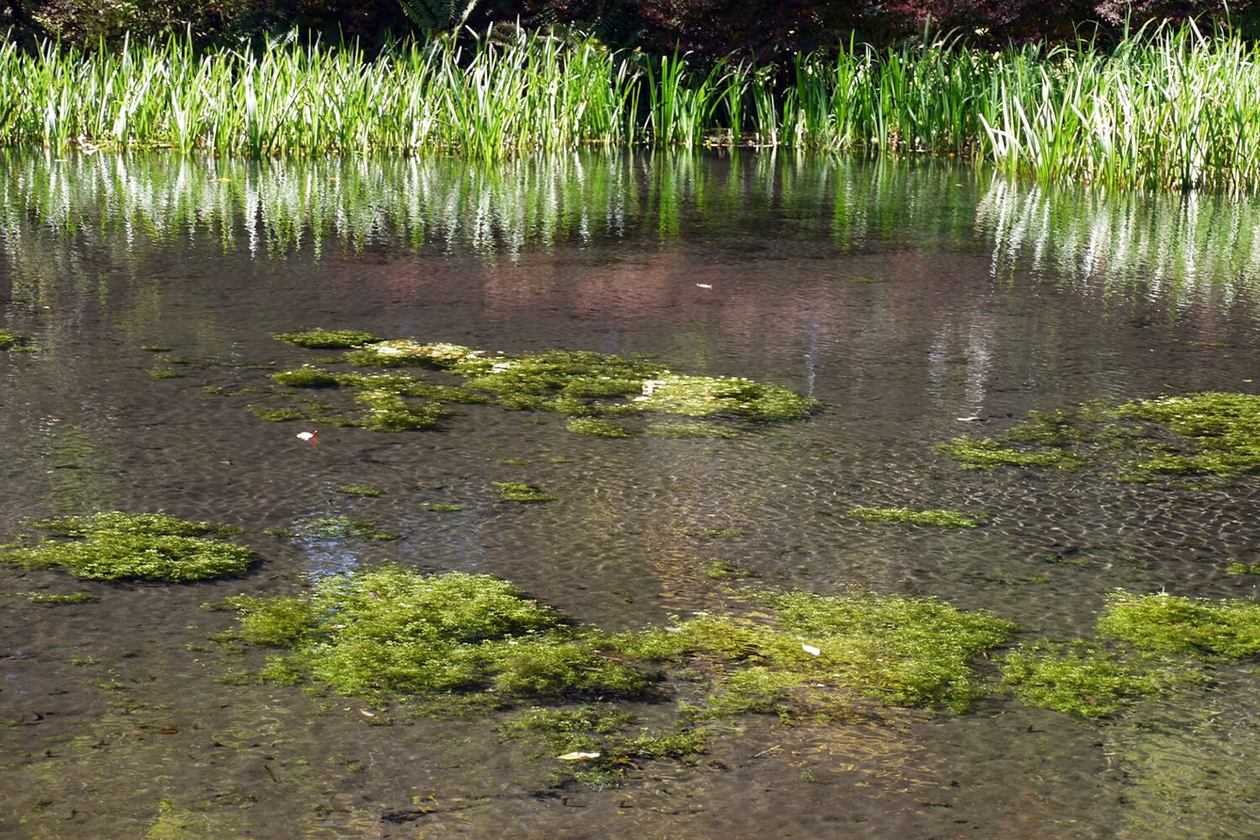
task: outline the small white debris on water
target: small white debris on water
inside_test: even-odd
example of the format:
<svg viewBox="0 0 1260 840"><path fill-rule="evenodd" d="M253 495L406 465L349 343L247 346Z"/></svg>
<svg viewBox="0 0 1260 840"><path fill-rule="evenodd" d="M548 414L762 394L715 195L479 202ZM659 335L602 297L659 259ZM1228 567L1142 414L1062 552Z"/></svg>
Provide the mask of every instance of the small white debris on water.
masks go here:
<svg viewBox="0 0 1260 840"><path fill-rule="evenodd" d="M587 760L601 757L601 753L597 752L590 752L574 751L556 757L560 760L571 761Z"/></svg>
<svg viewBox="0 0 1260 840"><path fill-rule="evenodd" d="M810 654L814 656L820 656L821 652L820 648L807 644L802 643L801 647L803 651Z"/></svg>
<svg viewBox="0 0 1260 840"><path fill-rule="evenodd" d="M712 284L698 283L695 285L700 288L707 289L712 289Z"/></svg>

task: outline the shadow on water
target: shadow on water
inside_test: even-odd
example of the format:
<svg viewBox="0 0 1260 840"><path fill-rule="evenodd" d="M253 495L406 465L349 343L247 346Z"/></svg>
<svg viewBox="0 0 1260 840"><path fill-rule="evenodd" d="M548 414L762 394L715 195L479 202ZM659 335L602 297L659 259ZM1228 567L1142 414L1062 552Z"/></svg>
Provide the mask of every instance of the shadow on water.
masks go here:
<svg viewBox="0 0 1260 840"><path fill-rule="evenodd" d="M380 562L499 575L580 622L625 631L727 607L751 587L928 596L1018 622L1026 639L1088 637L1110 591L1254 599L1257 577L1229 567L1260 563L1256 482L1125 484L1094 470L965 470L935 448L960 435L998 435L1031 412L1207 390L1255 392L1260 210L1207 195L1145 197L1026 187L965 167L744 155L733 157L585 155L483 168L445 159L246 162L150 155L51 157L0 152L0 326L20 336L19 350L0 351L0 531L17 532L25 518L106 510L159 511L238 526L264 561L243 579L181 586L98 583L0 563L0 835L19 837L989 837L1245 836L1247 804L1254 804L1254 676L1246 664L1214 674L1212 682L1097 724L1026 706L997 689L995 661L976 666L994 690L963 716L912 710L837 725L785 724L768 714L737 718L694 764L644 760L613 788L585 788L496 735L496 718L407 718L346 698L250 680L264 654L210 637L233 627L232 616L199 608L223 596L294 594L313 577ZM680 373L771 381L822 401L823 409L800 422L739 427L734 438L607 440L568 432L563 415L456 404L435 430L392 434L320 424L317 448L295 438L303 422L264 422L249 409L330 401L329 395L280 390L268 374L305 364L336 365L338 353L282 345L271 334L321 325L523 354L553 348L646 355ZM861 506L957 510L985 518L976 530L869 524L849 515ZM373 522L397 540L303 535L302 522L335 517ZM529 482L559 497L541 506L503 502L494 482ZM48 607L26 592L97 594L99 602ZM748 570L747 581L717 579L712 568ZM383 491L372 497L338 490L361 483Z"/></svg>

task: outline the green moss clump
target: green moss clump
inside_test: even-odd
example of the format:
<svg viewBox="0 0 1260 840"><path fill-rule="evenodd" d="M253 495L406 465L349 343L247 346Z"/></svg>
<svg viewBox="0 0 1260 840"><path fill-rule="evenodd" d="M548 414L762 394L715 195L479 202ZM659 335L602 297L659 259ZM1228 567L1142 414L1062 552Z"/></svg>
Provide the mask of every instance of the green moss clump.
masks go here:
<svg viewBox="0 0 1260 840"><path fill-rule="evenodd" d="M816 408L817 402L775 385L759 383L740 378L685 376L665 372L652 381L638 401L640 409L696 417L727 414L751 420L776 421L798 419Z"/></svg>
<svg viewBox="0 0 1260 840"><path fill-rule="evenodd" d="M1095 719L1114 716L1141 699L1162 695L1177 684L1189 681L1193 676L1100 643L1081 641L1066 645L1044 641L1022 646L1003 657L1003 680L1024 703L1076 716Z"/></svg>
<svg viewBox="0 0 1260 840"><path fill-rule="evenodd" d="M349 495L368 497L377 497L382 495L384 491L377 487L371 485L361 484L354 484L350 485L343 485L336 488L339 492Z"/></svg>
<svg viewBox="0 0 1260 840"><path fill-rule="evenodd" d="M968 613L936 600L878 596L840 598L794 593L778 597L773 604L778 619L789 629L818 635L817 646L851 679L879 696L903 705L943 705L953 709L965 709L978 693L971 683L967 660L1007 641L1016 630L1016 625L982 612Z"/></svg>
<svg viewBox="0 0 1260 840"><path fill-rule="evenodd" d="M32 567L60 566L80 578L105 580L146 579L183 582L243 574L256 558L252 551L244 547L205 537L225 530L202 522L192 522L160 514L130 514L114 511L85 516L56 518L35 523L36 527L53 533L54 538L44 539L36 546L0 550L0 559Z"/></svg>
<svg viewBox="0 0 1260 840"><path fill-rule="evenodd" d="M423 344L407 339L377 341L347 353L346 360L352 364L360 366L383 366L392 367L410 365L419 365L443 369L450 368L458 363L483 356L485 352L462 346L446 343L435 343Z"/></svg>
<svg viewBox="0 0 1260 840"><path fill-rule="evenodd" d="M355 400L365 406L366 410L360 424L369 430L394 432L424 429L435 426L446 413L439 404L431 404L418 405L408 402L400 395L386 391L372 390L359 395Z"/></svg>
<svg viewBox="0 0 1260 840"><path fill-rule="evenodd" d="M19 336L11 331L6 329L0 329L0 350L8 349L17 343Z"/></svg>
<svg viewBox="0 0 1260 840"><path fill-rule="evenodd" d="M739 436L737 431L713 424L705 423L660 423L651 425L647 429L647 435L658 437L679 439L694 438L731 438Z"/></svg>
<svg viewBox="0 0 1260 840"><path fill-rule="evenodd" d="M879 524L904 523L956 528L975 528L981 524L981 520L957 512L942 510L913 510L905 508L880 508L863 507L850 510L850 515L867 522Z"/></svg>
<svg viewBox="0 0 1260 840"><path fill-rule="evenodd" d="M29 601L33 603L52 606L94 603L100 600L99 596L84 592L78 592L70 594L63 594L30 592L25 594Z"/></svg>
<svg viewBox="0 0 1260 840"><path fill-rule="evenodd" d="M1034 467L1056 466L1062 469L1071 471L1079 469L1083 464L1081 459L1070 457L1061 452L1055 451L1024 450L1003 446L991 439L978 439L960 438L939 447L942 451L969 469L991 469L1003 466Z"/></svg>
<svg viewBox="0 0 1260 840"><path fill-rule="evenodd" d="M330 348L352 348L377 340L371 333L351 330L328 330L319 328L308 330L282 333L272 335L276 339L302 347L317 349Z"/></svg>
<svg viewBox="0 0 1260 840"><path fill-rule="evenodd" d="M557 496L543 492L534 485L518 482L494 482L494 486L498 489L501 499L518 502L542 502L556 500Z"/></svg>
<svg viewBox="0 0 1260 840"><path fill-rule="evenodd" d="M600 655L596 647L567 626L555 611L525 597L506 582L486 576L455 572L433 576L395 566L325 578L305 598L239 602L244 634L263 643L287 647L291 652L271 664L266 674L319 681L339 693L372 698L393 697L435 698L456 691L470 701L496 705L524 697L645 696L652 680L639 670Z"/></svg>
<svg viewBox="0 0 1260 840"><path fill-rule="evenodd" d="M942 706L956 711L966 709L979 693L967 660L1008 640L1017 627L985 613L964 613L942 602L885 596L827 597L794 592L769 599L778 626L731 618L706 616L680 623L677 627L612 637L612 645L627 655L654 660L671 660L686 656L705 656L727 663L710 696L709 714L722 715L753 711L772 711L791 716L793 707L825 716L844 711L846 699L861 693L888 704L903 706Z"/></svg>
<svg viewBox="0 0 1260 840"><path fill-rule="evenodd" d="M585 435L608 438L627 438L634 437L632 433L622 425L615 422L589 417L571 417L566 423L566 427L569 431Z"/></svg>
<svg viewBox="0 0 1260 840"><path fill-rule="evenodd" d="M271 379L282 385L293 387L314 388L325 388L338 387L341 383L338 376L329 372L308 366L304 366L300 368L277 372L270 375Z"/></svg>
<svg viewBox="0 0 1260 840"><path fill-rule="evenodd" d="M1145 400L1134 400L1115 406L1087 402L1076 410L1047 413L1031 412L1028 418L996 439L958 439L940 448L969 468L991 468L1008 465L1027 467L1053 466L1073 471L1090 462L1106 463L1123 480L1149 482L1165 476L1203 475L1222 479L1260 471L1260 396L1240 393L1203 392Z"/></svg>
<svg viewBox="0 0 1260 840"><path fill-rule="evenodd" d="M165 345L142 345L139 349L149 352L170 352L172 348Z"/></svg>
<svg viewBox="0 0 1260 840"><path fill-rule="evenodd" d="M1252 575L1260 575L1260 564L1249 564L1240 562L1236 562L1229 565L1226 571L1228 574L1243 575L1249 574Z"/></svg>
<svg viewBox="0 0 1260 840"><path fill-rule="evenodd" d="M1133 401L1120 406L1116 411L1118 418L1141 420L1156 424L1181 438L1167 443L1165 451L1138 462L1137 469L1147 473L1196 473L1223 476L1233 476L1260 470L1260 396L1240 393L1203 392L1185 396Z"/></svg>
<svg viewBox="0 0 1260 840"><path fill-rule="evenodd" d="M178 371L170 369L152 369L148 371L148 375L152 378L159 379L176 378L180 378L183 374Z"/></svg>
<svg viewBox="0 0 1260 840"><path fill-rule="evenodd" d="M428 503L426 505L427 509L437 512L454 512L463 510L463 506L455 504L443 503Z"/></svg>
<svg viewBox="0 0 1260 840"><path fill-rule="evenodd" d="M1166 654L1187 655L1206 661L1237 661L1260 656L1260 604L1237 600L1216 602L1178 597L1160 593L1135 598L1125 593L1117 593L1111 597L1098 625L1099 632L1131 643L1137 648Z"/></svg>
<svg viewBox="0 0 1260 840"><path fill-rule="evenodd" d="M719 580L740 580L761 577L760 572L740 566L719 558L711 558L704 564L704 575L710 579Z"/></svg>

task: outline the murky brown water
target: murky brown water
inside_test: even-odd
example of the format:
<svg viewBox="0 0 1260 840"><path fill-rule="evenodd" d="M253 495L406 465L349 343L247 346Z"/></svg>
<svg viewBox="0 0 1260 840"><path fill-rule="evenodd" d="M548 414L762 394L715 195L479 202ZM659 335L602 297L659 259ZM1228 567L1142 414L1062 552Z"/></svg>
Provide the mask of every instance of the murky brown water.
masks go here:
<svg viewBox="0 0 1260 840"><path fill-rule="evenodd" d="M825 729L745 719L693 766L647 763L614 789L556 786L544 767L495 735L496 720L368 719L360 702L277 686L224 684L225 669L259 664L225 655L206 639L233 619L199 607L226 594L293 592L311 575L383 560L496 574L580 621L620 630L720 606L730 591L701 572L714 556L760 572L762 583L829 593L845 587L942 599L1019 622L1029 639L1086 634L1111 590L1254 599L1256 577L1225 573L1230 562L1260 563L1260 485L1202 490L1123 484L1085 473L961 470L934 446L980 425L997 431L1032 410L1201 390L1256 390L1260 267L1256 209L1198 197L1150 200L1030 191L967 170L770 159L583 158L483 171L444 161L242 164L143 157L52 159L15 154L0 166L0 322L43 350L0 354L0 531L13 532L24 518L107 509L156 511L239 526L266 562L245 580L181 586L100 584L0 566L0 836L42 838L352 837L659 838L1250 837L1257 796L1256 678L1247 667L1222 671L1215 686L1098 725L1031 708L996 693L964 717L919 713ZM246 410L266 401L267 373L319 357L268 336L315 325L520 352L551 348L654 354L676 371L773 381L823 400L825 409L802 423L753 429L732 440L598 439L567 433L562 417L462 405L440 431L394 434L321 427L318 450ZM943 508L987 515L987 526L967 532L865 525L844 515L855 505ZM329 513L371 520L405 538L389 543L277 538L263 532ZM488 491L494 481L531 481L561 498L541 507L504 504ZM21 597L29 590L99 594L99 603L46 608ZM348 497L334 488L359 482L384 489L377 498Z"/></svg>

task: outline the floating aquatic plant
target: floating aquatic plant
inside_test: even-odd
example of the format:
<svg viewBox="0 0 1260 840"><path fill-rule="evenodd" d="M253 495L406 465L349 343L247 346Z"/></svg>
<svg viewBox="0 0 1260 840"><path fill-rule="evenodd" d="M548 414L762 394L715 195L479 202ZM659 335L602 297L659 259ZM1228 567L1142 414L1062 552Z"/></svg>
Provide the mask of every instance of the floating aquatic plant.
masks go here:
<svg viewBox="0 0 1260 840"><path fill-rule="evenodd" d="M746 666L732 671L728 664L714 684L710 714L768 711L791 714L791 708L845 710L857 694L900 706L941 706L955 710L966 709L979 693L967 660L1007 640L1017 627L985 613L965 613L939 601L880 596L828 597L802 593L790 593L769 598L775 621L771 624L723 616L706 616L679 623L677 627L614 637L620 651L634 656L665 661L685 656L702 656Z"/></svg>
<svg viewBox="0 0 1260 840"><path fill-rule="evenodd" d="M376 486L364 484L351 484L338 486L336 491L349 495L368 497L376 497L382 495L384 491Z"/></svg>
<svg viewBox="0 0 1260 840"><path fill-rule="evenodd" d="M1260 656L1260 604L1249 601L1231 600L1216 602L1204 599L1190 599L1161 593L1135 597L1122 592L1112 595L1098 624L1100 633L1129 642L1139 649L1168 654L1184 655L1207 661L1237 661Z"/></svg>
<svg viewBox="0 0 1260 840"><path fill-rule="evenodd" d="M542 502L556 500L557 496L542 491L536 486L520 482L494 482L494 486L498 489L500 496L505 500L519 502Z"/></svg>
<svg viewBox="0 0 1260 840"><path fill-rule="evenodd" d="M8 349L15 345L19 339L18 335L7 329L0 329L0 350Z"/></svg>
<svg viewBox="0 0 1260 840"><path fill-rule="evenodd" d="M24 594L31 603L51 606L70 605L90 603L94 603L100 600L99 596L84 592L65 594L37 592L29 592Z"/></svg>
<svg viewBox="0 0 1260 840"><path fill-rule="evenodd" d="M421 367L464 379L464 387L427 381L402 370L378 373L333 371L308 365L270 375L280 385L302 388L348 389L357 391L356 401L368 409L359 415L317 413L319 409L301 410L301 416L313 422L359 425L372 430L395 431L430 428L445 414L442 404L488 402L516 411L553 411L571 417L568 428L578 433L606 437L632 437L631 429L603 418L655 412L700 417L714 415L758 421L778 421L798 418L813 409L816 403L781 387L735 378L679 376L650 361L591 352L554 350L514 356L444 342L424 343L409 339L373 340L348 350L343 360L359 367ZM653 429L655 435L678 437L725 437L737 433L713 424L667 424ZM424 406L411 402L410 398L428 400Z"/></svg>
<svg viewBox="0 0 1260 840"><path fill-rule="evenodd" d="M353 348L379 339L367 332L351 330L329 330L321 328L316 328L310 330L289 332L276 334L272 337L282 341L299 346L316 349L341 348Z"/></svg>
<svg viewBox="0 0 1260 840"><path fill-rule="evenodd" d="M630 438L634 435L621 424L611 421L588 417L572 417L566 423L566 428L570 431L581 434L598 437L609 438Z"/></svg>
<svg viewBox="0 0 1260 840"><path fill-rule="evenodd" d="M944 510L915 510L904 508L887 508L859 507L851 510L849 514L864 521L879 524L899 523L929 525L954 528L976 528L982 523L980 519L956 512Z"/></svg>
<svg viewBox="0 0 1260 840"><path fill-rule="evenodd" d="M33 546L0 549L0 559L32 567L58 566L81 578L106 580L147 579L181 582L243 574L256 558L252 550L208 536L231 531L208 523L183 520L162 514L134 514L112 511L83 516L63 517L36 522L34 526L52 535Z"/></svg>
<svg viewBox="0 0 1260 840"><path fill-rule="evenodd" d="M1193 673L1115 646L1091 641L1080 640L1067 644L1044 641L1022 645L1002 658L1002 681L1025 703L1085 718L1101 718L1114 716L1140 700L1164 694L1176 686L1194 680Z"/></svg>
<svg viewBox="0 0 1260 840"><path fill-rule="evenodd" d="M396 566L323 578L309 595L263 600L236 598L224 604L240 611L242 637L256 644L289 648L288 656L275 657L263 674L282 681L313 679L343 694L374 698L449 698L449 692L459 692L465 700L496 705L519 698L556 698L590 696L644 696L653 682L645 672L601 655L596 647L567 625L555 611L524 596L507 582L487 576L453 572L435 576Z"/></svg>
<svg viewBox="0 0 1260 840"><path fill-rule="evenodd" d="M1105 465L1120 479L1149 482L1163 476L1210 476L1219 479L1260 471L1260 396L1240 393L1202 392L1192 394L1131 401L1115 406L1087 402L1076 410L1047 413L1031 412L1028 418L996 438L959 438L940 448L969 468L1057 466L1072 471L1090 463Z"/></svg>

